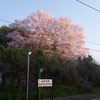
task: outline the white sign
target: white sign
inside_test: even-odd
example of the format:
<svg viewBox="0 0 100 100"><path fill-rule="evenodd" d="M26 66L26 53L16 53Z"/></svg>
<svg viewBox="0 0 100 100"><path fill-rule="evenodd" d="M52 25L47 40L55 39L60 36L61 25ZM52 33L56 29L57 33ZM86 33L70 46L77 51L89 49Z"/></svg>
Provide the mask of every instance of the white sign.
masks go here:
<svg viewBox="0 0 100 100"><path fill-rule="evenodd" d="M52 79L38 79L38 87L52 87Z"/></svg>

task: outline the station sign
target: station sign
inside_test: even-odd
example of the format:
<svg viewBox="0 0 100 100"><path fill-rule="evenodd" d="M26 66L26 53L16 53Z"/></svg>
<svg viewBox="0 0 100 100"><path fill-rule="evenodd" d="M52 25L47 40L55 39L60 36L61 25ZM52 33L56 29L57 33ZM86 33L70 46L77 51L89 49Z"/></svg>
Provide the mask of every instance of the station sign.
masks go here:
<svg viewBox="0 0 100 100"><path fill-rule="evenodd" d="M38 87L52 87L52 79L38 79Z"/></svg>

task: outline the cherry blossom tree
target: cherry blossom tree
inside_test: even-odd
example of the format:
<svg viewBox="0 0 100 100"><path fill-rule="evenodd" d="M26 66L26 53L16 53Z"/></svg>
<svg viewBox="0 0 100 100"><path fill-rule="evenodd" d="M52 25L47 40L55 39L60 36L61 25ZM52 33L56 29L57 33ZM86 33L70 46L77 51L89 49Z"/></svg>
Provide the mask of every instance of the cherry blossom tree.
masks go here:
<svg viewBox="0 0 100 100"><path fill-rule="evenodd" d="M84 36L82 27L81 27L77 25L73 25L71 21L68 17L64 17L62 16L58 18L54 18L50 16L50 14L39 9L40 10L36 10L38 11L31 14L26 19L22 20L17 19L14 21L16 22L9 25L9 29L10 28L15 30L13 32L8 34L7 37L8 38L12 39L12 41L8 43L8 46L11 47L17 47L28 48L28 47L33 49L37 47L42 47L46 53L50 55L55 54L60 54L62 57L71 59L72 58L76 58L80 56L83 57L87 55L88 51L88 50L84 48Z"/></svg>

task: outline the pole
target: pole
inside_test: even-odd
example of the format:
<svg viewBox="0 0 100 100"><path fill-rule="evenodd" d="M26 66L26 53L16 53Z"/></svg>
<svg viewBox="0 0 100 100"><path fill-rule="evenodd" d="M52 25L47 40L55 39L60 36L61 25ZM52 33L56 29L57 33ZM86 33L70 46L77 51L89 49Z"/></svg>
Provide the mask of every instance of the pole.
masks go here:
<svg viewBox="0 0 100 100"><path fill-rule="evenodd" d="M41 79L41 73L39 68L39 79ZM39 100L40 100L40 91L41 91L39 86Z"/></svg>
<svg viewBox="0 0 100 100"><path fill-rule="evenodd" d="M52 100L53 100L53 82L52 84Z"/></svg>
<svg viewBox="0 0 100 100"><path fill-rule="evenodd" d="M26 96L26 100L28 100L28 94L29 82L29 65L30 57L29 57L31 53L31 52L28 51L28 59L27 72L27 85Z"/></svg>
<svg viewBox="0 0 100 100"><path fill-rule="evenodd" d="M40 68L39 71L39 79L41 79L41 73L43 73L43 68ZM39 100L41 100L41 87L39 87Z"/></svg>

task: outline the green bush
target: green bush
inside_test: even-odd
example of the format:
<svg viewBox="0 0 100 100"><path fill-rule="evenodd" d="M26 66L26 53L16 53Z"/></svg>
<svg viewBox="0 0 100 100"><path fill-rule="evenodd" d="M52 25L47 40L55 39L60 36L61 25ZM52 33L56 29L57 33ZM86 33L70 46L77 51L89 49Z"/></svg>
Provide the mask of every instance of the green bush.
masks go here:
<svg viewBox="0 0 100 100"><path fill-rule="evenodd" d="M54 95L55 97L60 96L64 96L75 95L79 93L78 89L76 87L72 86L62 86L61 88L54 90Z"/></svg>
<svg viewBox="0 0 100 100"><path fill-rule="evenodd" d="M90 85L81 85L80 88L80 93L87 93L85 94L93 93L94 90L92 86Z"/></svg>

